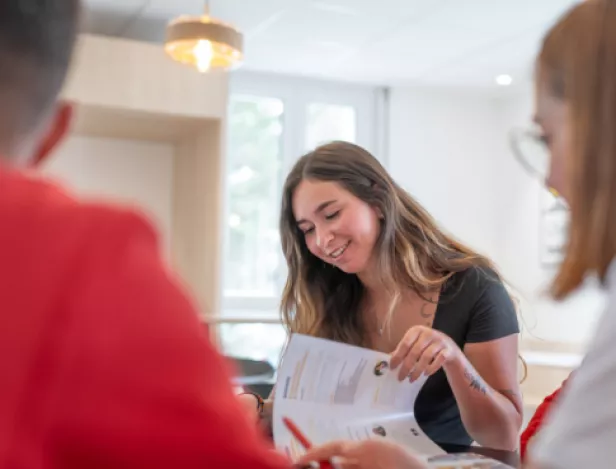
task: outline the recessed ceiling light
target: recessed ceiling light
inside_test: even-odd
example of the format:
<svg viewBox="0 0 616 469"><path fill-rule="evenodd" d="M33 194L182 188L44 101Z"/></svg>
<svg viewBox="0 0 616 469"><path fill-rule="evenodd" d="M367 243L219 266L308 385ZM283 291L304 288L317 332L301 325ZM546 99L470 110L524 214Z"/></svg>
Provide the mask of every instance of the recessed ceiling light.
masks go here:
<svg viewBox="0 0 616 469"><path fill-rule="evenodd" d="M513 83L513 79L510 75L504 74L500 75L498 75L495 79L496 83L500 86L508 86L512 84Z"/></svg>

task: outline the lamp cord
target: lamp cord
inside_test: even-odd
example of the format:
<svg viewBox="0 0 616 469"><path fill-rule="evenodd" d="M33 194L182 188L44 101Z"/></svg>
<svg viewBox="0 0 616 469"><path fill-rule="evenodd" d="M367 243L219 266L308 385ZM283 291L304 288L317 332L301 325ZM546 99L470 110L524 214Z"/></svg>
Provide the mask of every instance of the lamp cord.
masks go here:
<svg viewBox="0 0 616 469"><path fill-rule="evenodd" d="M209 16L210 14L210 0L205 0L204 10L205 14L205 16Z"/></svg>

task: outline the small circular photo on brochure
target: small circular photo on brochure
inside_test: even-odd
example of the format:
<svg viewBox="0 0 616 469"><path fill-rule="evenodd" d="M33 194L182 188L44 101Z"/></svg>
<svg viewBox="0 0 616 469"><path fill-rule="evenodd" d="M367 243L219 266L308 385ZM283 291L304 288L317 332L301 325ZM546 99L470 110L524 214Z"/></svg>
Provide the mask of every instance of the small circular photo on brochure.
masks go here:
<svg viewBox="0 0 616 469"><path fill-rule="evenodd" d="M381 376L386 372L389 367L389 365L387 361L383 360L379 362L378 362L374 369L374 374L377 376Z"/></svg>

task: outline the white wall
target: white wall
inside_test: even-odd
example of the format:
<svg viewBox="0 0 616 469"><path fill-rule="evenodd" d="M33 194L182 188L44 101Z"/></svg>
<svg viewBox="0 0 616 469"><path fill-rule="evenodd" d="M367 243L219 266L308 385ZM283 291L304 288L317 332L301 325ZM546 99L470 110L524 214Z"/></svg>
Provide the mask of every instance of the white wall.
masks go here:
<svg viewBox="0 0 616 469"><path fill-rule="evenodd" d="M553 273L540 265L539 258L539 223L541 186L521 169L509 150L508 133L513 126L529 125L532 115L532 89L525 88L516 93L502 94L475 91L416 88L397 88L392 90L390 104L390 138L389 167L396 179L429 210L442 226L456 237L493 259L520 300L523 324L532 337L544 340L584 345L591 333L601 305L601 296L595 291L587 290L571 301L557 305L547 299L543 293Z"/></svg>
<svg viewBox="0 0 616 469"><path fill-rule="evenodd" d="M493 157L496 137L493 132L488 131L493 125L496 104L482 95L432 89L392 89L390 101L390 132L389 167L396 179L421 203L426 207L445 229L472 246L489 255L497 253L497 239L495 229L486 229L492 222L500 210L493 194L497 183L493 178L495 162Z"/></svg>
<svg viewBox="0 0 616 469"><path fill-rule="evenodd" d="M89 197L110 199L138 207L156 224L161 233L164 245L169 253L172 220L173 168L174 148L171 144L167 144L133 140L71 136L46 165L46 172L64 182L78 193Z"/></svg>

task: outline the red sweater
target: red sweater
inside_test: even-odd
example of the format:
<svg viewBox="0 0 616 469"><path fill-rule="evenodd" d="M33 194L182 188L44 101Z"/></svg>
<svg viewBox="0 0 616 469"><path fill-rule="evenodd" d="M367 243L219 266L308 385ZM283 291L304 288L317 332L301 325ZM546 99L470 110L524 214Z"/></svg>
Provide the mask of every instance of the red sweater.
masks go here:
<svg viewBox="0 0 616 469"><path fill-rule="evenodd" d="M221 468L274 469L286 467L286 461L269 450L241 410L232 393L227 368L211 344L192 304L161 262L155 234L148 224L133 212L79 203L51 185L0 167L0 423L0 467L50 469L105 468L124 469Z"/></svg>

